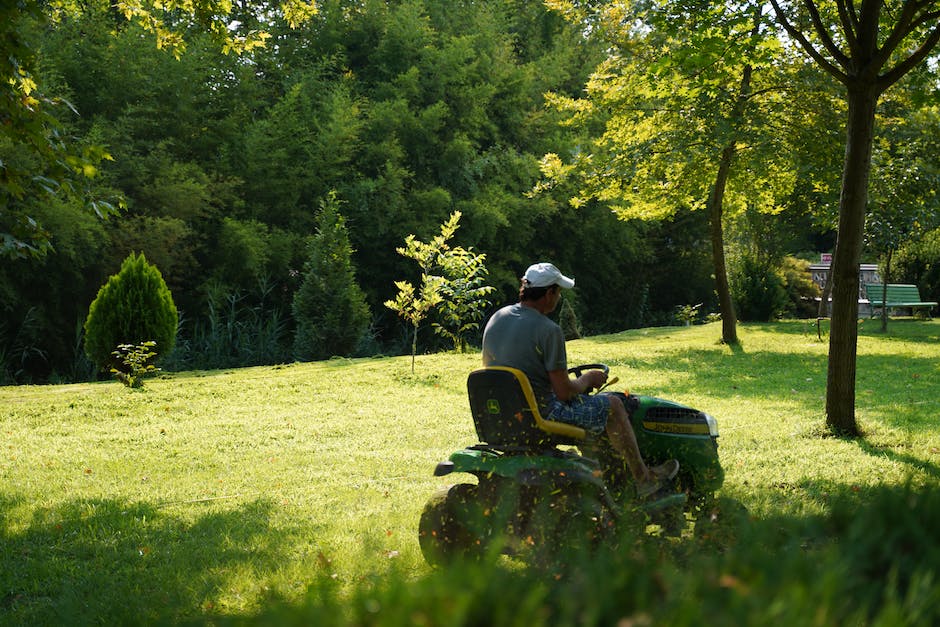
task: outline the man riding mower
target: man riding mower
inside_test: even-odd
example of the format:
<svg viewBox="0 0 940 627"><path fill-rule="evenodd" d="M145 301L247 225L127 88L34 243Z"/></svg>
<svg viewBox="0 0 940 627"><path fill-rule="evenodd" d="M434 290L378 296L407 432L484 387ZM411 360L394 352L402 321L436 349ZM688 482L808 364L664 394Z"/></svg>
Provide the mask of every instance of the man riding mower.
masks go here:
<svg viewBox="0 0 940 627"><path fill-rule="evenodd" d="M544 419L525 373L509 367L488 367L473 371L468 378L468 396L479 443L455 452L435 468L436 477L464 472L475 477L477 482L461 482L441 490L427 502L419 522L419 542L426 560L435 566L455 556L480 556L490 551L514 553L586 540L591 543L613 535L625 519L656 525L666 534L678 534L687 523L686 512L695 513L722 484L724 475L717 454L717 423L710 415L674 402L649 396L617 393L627 410L640 449L651 466L673 458L679 461L679 474L662 490L645 498L638 498L631 474L604 436L593 437L580 427ZM569 369L576 376L589 369L609 370L602 364L590 364Z"/></svg>

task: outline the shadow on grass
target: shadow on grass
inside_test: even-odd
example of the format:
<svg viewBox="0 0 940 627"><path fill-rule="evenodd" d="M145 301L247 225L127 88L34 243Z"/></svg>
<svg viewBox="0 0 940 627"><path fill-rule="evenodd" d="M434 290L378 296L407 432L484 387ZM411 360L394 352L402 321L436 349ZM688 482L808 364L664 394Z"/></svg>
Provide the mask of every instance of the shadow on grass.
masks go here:
<svg viewBox="0 0 940 627"><path fill-rule="evenodd" d="M887 333L881 331L881 322L879 318L871 319L859 316L858 329L859 336L896 341L920 343L934 343L940 341L940 325L933 322L915 318L893 318L889 320ZM797 335L816 341L821 337L823 343L828 345L830 326L830 319L824 318L818 324L816 318L810 319L788 320L765 324L757 324L754 328L764 327L776 334ZM741 326L747 330L746 323Z"/></svg>
<svg viewBox="0 0 940 627"><path fill-rule="evenodd" d="M218 625L505 625L721 624L728 625L807 624L936 624L940 611L933 572L940 555L940 491L891 486L857 489L834 486L826 489L831 506L826 514L752 519L740 505L728 500L711 516L705 529L673 539L633 533L629 529L588 552L563 552L564 542L557 544L558 558L542 565L499 560L459 561L417 578L404 572L342 594L327 582L315 585L301 603L273 603L255 615L217 618Z"/></svg>
<svg viewBox="0 0 940 627"><path fill-rule="evenodd" d="M628 360L610 360L613 366L623 364L638 369L674 371L682 375L661 385L670 398L681 402L684 396L700 395L737 397L752 402L756 410L771 403L783 402L802 406L805 413L823 413L827 373L827 358L826 354L788 353L768 351L729 354L723 349L693 349L673 357L656 356L647 358L638 355ZM933 401L935 388L928 375L937 369L937 361L931 358L906 356L902 359L892 355L860 355L857 359L857 405L886 425L913 431L934 430L936 425L929 419L931 411L917 399Z"/></svg>
<svg viewBox="0 0 940 627"><path fill-rule="evenodd" d="M885 458L891 461L908 467L913 471L917 471L922 472L935 480L940 480L940 465L912 455L897 452L893 447L876 445L871 443L864 439L859 439L855 441L863 452L873 457Z"/></svg>
<svg viewBox="0 0 940 627"><path fill-rule="evenodd" d="M54 508L37 510L26 529L12 529L8 520L0 519L0 624L129 624L179 622L215 611L220 594L232 593L225 587L229 577L243 568L273 570L285 559L287 540L283 531L275 532L268 523L273 507L267 500L255 500L230 511L208 513L192 521L147 503L132 503L113 500L75 500ZM0 507L4 512L18 504L18 498L0 495Z"/></svg>

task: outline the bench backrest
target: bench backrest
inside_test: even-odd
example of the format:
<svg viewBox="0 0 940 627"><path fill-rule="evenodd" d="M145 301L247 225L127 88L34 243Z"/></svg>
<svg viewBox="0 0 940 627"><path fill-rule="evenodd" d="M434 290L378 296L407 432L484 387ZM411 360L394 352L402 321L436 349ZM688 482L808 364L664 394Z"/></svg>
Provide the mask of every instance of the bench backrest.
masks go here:
<svg viewBox="0 0 940 627"><path fill-rule="evenodd" d="M542 445L586 439L585 430L570 425L543 419L529 381L524 373L516 369L504 367L490 367L476 370L470 373L467 383L469 399L475 427L480 441L492 444Z"/></svg>
<svg viewBox="0 0 940 627"><path fill-rule="evenodd" d="M881 284L866 284L866 293L871 304L881 304L884 295L888 304L897 303L918 303L922 302L917 285L899 284L888 284L886 294L884 294L884 286Z"/></svg>

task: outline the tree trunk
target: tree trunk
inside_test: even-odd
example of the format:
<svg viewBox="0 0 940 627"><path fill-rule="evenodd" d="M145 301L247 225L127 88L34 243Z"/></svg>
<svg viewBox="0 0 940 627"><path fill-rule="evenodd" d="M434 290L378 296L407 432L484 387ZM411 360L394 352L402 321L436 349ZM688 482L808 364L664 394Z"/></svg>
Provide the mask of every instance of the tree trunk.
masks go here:
<svg viewBox="0 0 940 627"><path fill-rule="evenodd" d="M723 235L723 200L732 164L736 150L737 139L733 136L722 151L714 185L708 200L708 208L713 260L717 292L722 320L722 342L731 345L739 344L736 330L737 320L728 278ZM750 84L754 68L747 64L743 69L741 82L737 98L730 117L734 125L740 124L747 100L750 96ZM755 38L759 33L761 22L761 7L755 8L753 35Z"/></svg>
<svg viewBox="0 0 940 627"><path fill-rule="evenodd" d="M832 274L834 263L834 252L830 261L830 267L826 274L825 283L824 283L819 306L817 312L817 318L822 318L829 317L830 313L829 305L829 301L831 294L833 281L832 278Z"/></svg>
<svg viewBox="0 0 940 627"><path fill-rule="evenodd" d="M855 393L858 320L859 268L864 235L864 229L870 171L875 110L879 94L875 86L865 81L858 81L848 86L848 115L845 159L840 202L840 215L837 241L830 278L832 282L832 305L826 403L827 426L837 433L854 436L859 434L855 416Z"/></svg>
<svg viewBox="0 0 940 627"><path fill-rule="evenodd" d="M726 344L737 344L738 340L736 332L736 315L729 285L724 247L723 230L723 198L735 149L734 144L730 143L722 152L720 163L714 186L708 202L708 207L713 260L717 292L722 319L722 341Z"/></svg>
<svg viewBox="0 0 940 627"><path fill-rule="evenodd" d="M888 248L884 276L882 279L882 298L881 327L881 332L886 333L887 331L888 318L887 301L887 288L890 278L890 267L893 254L893 250Z"/></svg>

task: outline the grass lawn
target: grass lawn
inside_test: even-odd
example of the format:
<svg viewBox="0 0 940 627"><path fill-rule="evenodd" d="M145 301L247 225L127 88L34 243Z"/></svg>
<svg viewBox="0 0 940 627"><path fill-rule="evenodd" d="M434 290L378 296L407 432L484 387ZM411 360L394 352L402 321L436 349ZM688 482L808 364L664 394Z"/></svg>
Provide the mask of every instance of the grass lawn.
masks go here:
<svg viewBox="0 0 940 627"><path fill-rule="evenodd" d="M476 441L466 401L465 375L479 364L479 354L419 356L412 376L409 357L347 360L223 371L169 374L148 380L143 390L130 390L115 382L54 386L0 388L0 624L53 624L205 621L212 617L251 616L271 604L301 602L316 581L333 581L341 599L388 576L416 581L429 575L417 544L416 524L425 499L454 478L433 478L433 466L456 449ZM623 385L635 392L669 398L709 412L718 419L726 482L721 494L744 503L754 520L806 519L828 513L834 494L857 493L860 500L878 486L938 486L940 466L940 321L892 320L887 336L878 331L878 321L860 323L856 413L865 437L855 440L829 437L824 427L827 342L817 339L815 326L799 321L740 326L740 348L717 344L720 331L715 325L630 331L569 342L569 364L605 361Z"/></svg>

